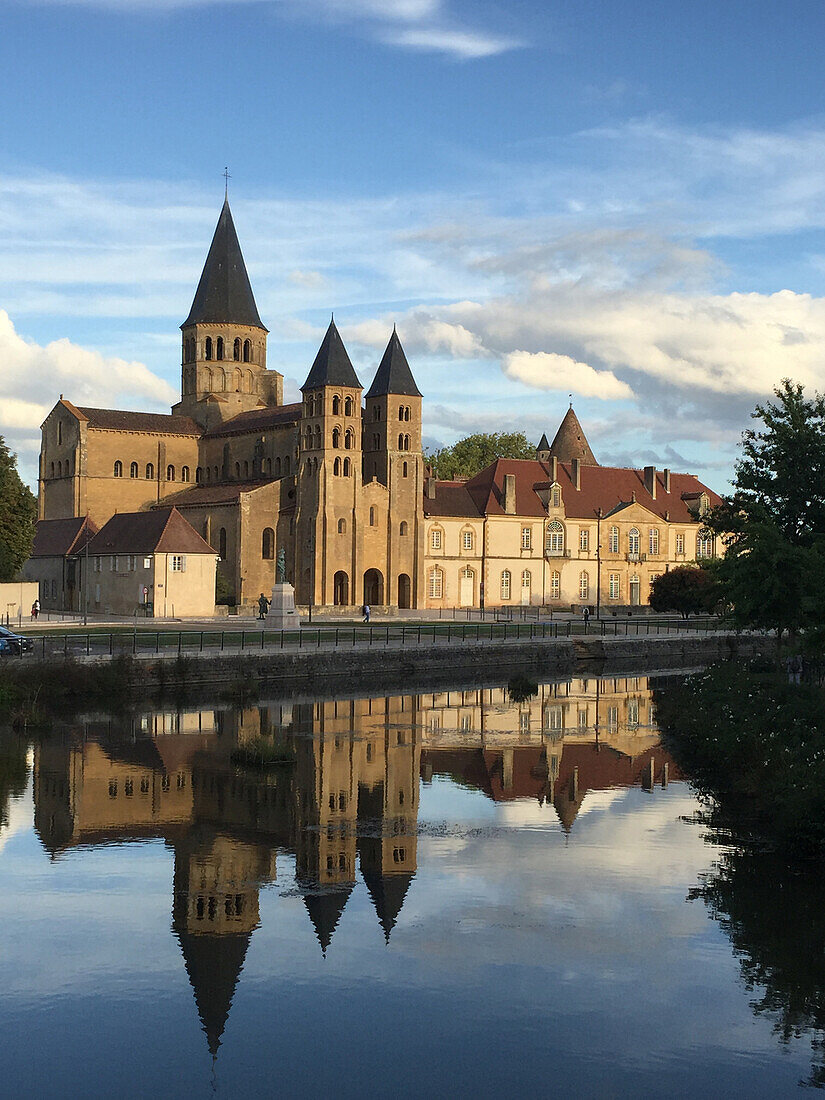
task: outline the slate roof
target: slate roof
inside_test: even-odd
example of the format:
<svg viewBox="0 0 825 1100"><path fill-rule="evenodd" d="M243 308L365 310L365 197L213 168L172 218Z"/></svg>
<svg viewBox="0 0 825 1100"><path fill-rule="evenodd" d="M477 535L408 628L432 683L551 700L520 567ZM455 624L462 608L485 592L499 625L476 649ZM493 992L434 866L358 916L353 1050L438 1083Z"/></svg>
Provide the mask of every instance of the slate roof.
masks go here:
<svg viewBox="0 0 825 1100"><path fill-rule="evenodd" d="M416 384L395 328L392 334L369 390L365 396L369 398L390 394L422 397Z"/></svg>
<svg viewBox="0 0 825 1100"><path fill-rule="evenodd" d="M574 457L585 465L594 466L599 465L588 443L580 423L571 405L561 423L550 448L551 457L556 457L559 462L570 462Z"/></svg>
<svg viewBox="0 0 825 1100"><path fill-rule="evenodd" d="M164 434L201 436L203 430L192 418L171 414L150 413L122 410L115 410L86 407L77 407L77 411L88 422L89 427L106 430L145 432ZM63 404L69 406L64 400Z"/></svg>
<svg viewBox="0 0 825 1100"><path fill-rule="evenodd" d="M228 202L225 199L189 315L181 328L198 323L227 323L254 326L266 330L259 316Z"/></svg>
<svg viewBox="0 0 825 1100"><path fill-rule="evenodd" d="M162 504L154 507L153 512L171 505L176 508L212 504L233 503L237 501L242 494L271 485L277 478L267 477L256 480L250 480L213 484L197 485L166 498Z"/></svg>
<svg viewBox="0 0 825 1100"><path fill-rule="evenodd" d="M63 519L37 520L31 558L54 557L65 557L79 553L90 539L98 532L99 527L87 516Z"/></svg>
<svg viewBox="0 0 825 1100"><path fill-rule="evenodd" d="M301 388L304 391L324 386L336 386L360 388L361 384L355 372L337 328L332 319L305 382Z"/></svg>
<svg viewBox="0 0 825 1100"><path fill-rule="evenodd" d="M537 446L537 452L550 452L550 444L545 433L544 432Z"/></svg>
<svg viewBox="0 0 825 1100"><path fill-rule="evenodd" d="M302 409L301 403L294 403L281 406L270 406L253 409L239 414L217 426L206 433L204 438L209 439L253 432L261 432L267 429L285 426L294 423L300 418Z"/></svg>
<svg viewBox="0 0 825 1100"><path fill-rule="evenodd" d="M593 519L600 507L604 516L621 505L636 502L663 519L669 512L669 522L695 523L696 517L687 506L704 492L713 506L721 502L721 498L691 474L670 474L671 492L666 494L662 470L656 472L657 494L655 501L645 487L643 471L630 468L618 468L593 465L580 467L580 490L574 487L570 463L559 463L557 470L566 516L570 518ZM550 484L550 472L547 465L536 460L499 459L467 482L436 482L436 499L424 496L424 515L433 516L477 518L484 515L504 515L503 502L504 479L507 474L515 475L516 516L543 517L546 512L536 489Z"/></svg>
<svg viewBox="0 0 825 1100"><path fill-rule="evenodd" d="M170 553L207 554L214 556L216 551L200 536L173 506L144 512L115 514L89 543L89 553L93 555Z"/></svg>

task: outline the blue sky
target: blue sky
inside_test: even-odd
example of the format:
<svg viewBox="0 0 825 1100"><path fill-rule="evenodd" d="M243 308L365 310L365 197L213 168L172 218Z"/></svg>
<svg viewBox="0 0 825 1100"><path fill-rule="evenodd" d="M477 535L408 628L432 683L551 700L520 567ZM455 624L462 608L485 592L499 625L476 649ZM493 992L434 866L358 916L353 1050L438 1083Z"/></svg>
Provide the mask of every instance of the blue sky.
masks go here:
<svg viewBox="0 0 825 1100"><path fill-rule="evenodd" d="M825 21L822 3L697 2L467 3L426 0L0 0L0 62L4 86L0 147L0 427L32 477L41 419L61 391L78 403L163 408L173 399L179 378L179 325L188 310L222 200L224 165L230 165L230 199L262 316L270 329L270 364L286 374L288 395L303 381L332 309L363 382L368 383L395 320L425 398L425 437L432 446L475 430L512 429L553 434L571 394L599 460L689 469L723 490L750 410L785 375L825 389L825 128L820 57Z"/></svg>

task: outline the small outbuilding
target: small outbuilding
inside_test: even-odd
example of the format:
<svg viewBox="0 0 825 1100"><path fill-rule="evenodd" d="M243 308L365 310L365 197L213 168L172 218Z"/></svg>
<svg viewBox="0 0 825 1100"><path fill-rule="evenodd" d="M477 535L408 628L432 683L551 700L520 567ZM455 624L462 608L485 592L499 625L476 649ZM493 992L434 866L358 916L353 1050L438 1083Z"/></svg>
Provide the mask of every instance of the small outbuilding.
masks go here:
<svg viewBox="0 0 825 1100"><path fill-rule="evenodd" d="M36 582L42 611L82 612L82 597L79 558L88 542L100 529L88 516L61 519L37 520L31 556L23 566L22 574L26 581Z"/></svg>

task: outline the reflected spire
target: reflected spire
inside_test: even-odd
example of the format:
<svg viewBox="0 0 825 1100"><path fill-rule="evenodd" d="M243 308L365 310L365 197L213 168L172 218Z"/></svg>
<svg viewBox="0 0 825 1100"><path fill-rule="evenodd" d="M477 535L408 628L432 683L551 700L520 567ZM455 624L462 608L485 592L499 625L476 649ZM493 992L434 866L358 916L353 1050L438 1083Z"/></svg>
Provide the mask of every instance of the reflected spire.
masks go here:
<svg viewBox="0 0 825 1100"><path fill-rule="evenodd" d="M194 993L201 1024L212 1056L216 1057L229 1014L238 980L242 970L251 935L246 933L224 934L200 934L177 932L186 968Z"/></svg>
<svg viewBox="0 0 825 1100"><path fill-rule="evenodd" d="M353 888L352 883L334 889L321 891L304 895L304 902L313 925L324 956Z"/></svg>

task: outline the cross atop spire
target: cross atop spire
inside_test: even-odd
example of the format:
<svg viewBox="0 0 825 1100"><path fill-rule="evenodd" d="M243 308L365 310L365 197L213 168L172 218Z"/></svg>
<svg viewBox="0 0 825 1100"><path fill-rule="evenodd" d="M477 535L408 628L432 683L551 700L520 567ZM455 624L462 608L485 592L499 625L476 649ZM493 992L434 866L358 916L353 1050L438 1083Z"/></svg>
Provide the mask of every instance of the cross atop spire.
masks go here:
<svg viewBox="0 0 825 1100"><path fill-rule="evenodd" d="M228 170L228 165L225 169L223 174L225 179L225 202L228 198L228 181L231 176Z"/></svg>

